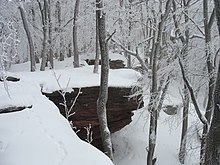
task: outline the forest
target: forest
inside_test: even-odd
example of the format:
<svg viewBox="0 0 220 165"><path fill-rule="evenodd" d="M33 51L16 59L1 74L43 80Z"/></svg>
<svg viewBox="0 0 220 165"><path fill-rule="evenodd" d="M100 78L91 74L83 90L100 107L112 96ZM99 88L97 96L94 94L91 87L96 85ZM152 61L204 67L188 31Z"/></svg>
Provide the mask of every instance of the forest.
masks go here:
<svg viewBox="0 0 220 165"><path fill-rule="evenodd" d="M100 157L100 164L131 165L135 163L142 165L183 164L220 165L220 113L219 109L220 99L220 65L219 61L220 47L220 0L93 0L0 0L0 114L0 123L4 124L7 114L2 112L10 106L23 106L30 111L27 115L38 113L34 102L21 99L18 95L22 94L19 88L26 83L29 90L26 96L36 97L46 90L60 91L65 109L65 117L68 121L69 117L73 115L72 108L68 110L65 96L70 88L80 87L90 87L93 82L98 81L99 91L97 102L97 114L99 121L99 126L105 155L101 155L98 150L96 157ZM134 116L131 123L118 132L111 134L108 127L107 114L108 90L110 86L124 86L132 87L130 98L136 99L139 104L143 103L143 107L134 111ZM2 126L0 130L0 158L4 158L0 164L6 165L10 155L4 156L9 145L4 145L4 133L6 128ZM69 154L61 141L55 140L62 154L57 164L70 164L64 159ZM109 63L114 60L122 61L124 67L116 71L109 67ZM42 131L52 140L57 138L49 134L45 127ZM22 85L10 82L17 77ZM78 95L74 98L73 107L81 93L79 89ZM169 132L173 131L175 135L169 139ZM74 130L72 122L67 122L70 127ZM41 117L35 115L36 121L40 121ZM84 164L78 160L74 164ZM92 65L88 65L88 61L93 61ZM162 155L171 154L168 158ZM93 152L90 148L86 152ZM34 87L29 87L32 82ZM41 127L43 122L38 122ZM9 129L14 126L9 124ZM92 156L89 156L87 164ZM58 119L59 123L63 119ZM163 147L168 149L163 151Z"/></svg>

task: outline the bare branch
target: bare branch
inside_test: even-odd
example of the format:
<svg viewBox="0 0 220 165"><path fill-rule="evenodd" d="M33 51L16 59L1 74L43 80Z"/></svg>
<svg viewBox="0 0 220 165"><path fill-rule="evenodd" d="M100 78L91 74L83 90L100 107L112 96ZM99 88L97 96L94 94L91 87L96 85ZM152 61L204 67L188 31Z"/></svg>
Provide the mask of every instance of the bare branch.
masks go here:
<svg viewBox="0 0 220 165"><path fill-rule="evenodd" d="M81 89L80 87L79 90L71 106L69 110L69 116L73 115L71 114L70 113L72 110L80 94L82 94Z"/></svg>
<svg viewBox="0 0 220 165"><path fill-rule="evenodd" d="M202 123L207 126L209 126L209 124L207 120L203 114L202 114L200 110L197 102L195 96L193 89L190 84L187 78L186 77L183 65L179 56L179 63L182 75L184 82L187 87L187 88L189 91L193 105L194 105L197 115Z"/></svg>
<svg viewBox="0 0 220 165"><path fill-rule="evenodd" d="M106 43L108 43L108 42L113 36L116 32L116 29L115 29L112 34L108 36L107 40L106 38Z"/></svg>
<svg viewBox="0 0 220 165"><path fill-rule="evenodd" d="M184 43L185 43L186 40L185 39L179 28L179 25L177 21L175 11L176 13L176 2L173 0L173 17L174 25L176 29L176 33L177 32L179 36L178 36L183 44Z"/></svg>
<svg viewBox="0 0 220 165"><path fill-rule="evenodd" d="M215 14L216 16L215 12L215 8L213 8L212 13L208 22L208 27L210 30L213 24L215 19Z"/></svg>
<svg viewBox="0 0 220 165"><path fill-rule="evenodd" d="M134 51L129 50L123 45L112 38L111 41L115 43L119 46L126 52L131 55L137 58L143 68L147 73L149 69L148 68L142 58L139 56L138 51L138 47L136 47L136 53L132 52Z"/></svg>
<svg viewBox="0 0 220 165"><path fill-rule="evenodd" d="M184 13L188 18L196 27L203 36L205 36L205 33L203 31L196 23L191 17L189 17L187 13L183 11Z"/></svg>
<svg viewBox="0 0 220 165"><path fill-rule="evenodd" d="M152 36L150 37L145 39L139 43L138 42L138 46L139 46L144 43L150 41L152 39L154 39L154 36Z"/></svg>

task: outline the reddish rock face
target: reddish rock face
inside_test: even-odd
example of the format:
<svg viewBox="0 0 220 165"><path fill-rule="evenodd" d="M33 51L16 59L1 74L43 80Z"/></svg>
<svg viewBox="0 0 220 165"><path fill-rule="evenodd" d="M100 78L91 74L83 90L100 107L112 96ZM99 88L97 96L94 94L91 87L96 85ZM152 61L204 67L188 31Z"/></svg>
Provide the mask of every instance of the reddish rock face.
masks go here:
<svg viewBox="0 0 220 165"><path fill-rule="evenodd" d="M99 87L89 87L85 88L81 88L82 95L80 94L72 111L76 113L68 119L73 122L74 126L76 126L77 130L81 130L76 134L83 140L85 140L87 135L85 127L88 127L91 123L91 128L93 140L91 144L98 148L102 150L102 143L100 135L98 118L96 111L96 102L98 97L99 91ZM109 90L107 106L107 113L109 129L113 133L119 130L130 123L133 112L131 112L138 108L138 104L136 100L128 98L131 93L131 88L125 88L109 87ZM44 93L50 100L54 102L61 112L64 116L64 107L59 103L63 103L63 99L59 92L55 92L51 94ZM66 97L68 108L70 108L74 99L78 93L79 89L74 87L74 92L70 93L66 93Z"/></svg>

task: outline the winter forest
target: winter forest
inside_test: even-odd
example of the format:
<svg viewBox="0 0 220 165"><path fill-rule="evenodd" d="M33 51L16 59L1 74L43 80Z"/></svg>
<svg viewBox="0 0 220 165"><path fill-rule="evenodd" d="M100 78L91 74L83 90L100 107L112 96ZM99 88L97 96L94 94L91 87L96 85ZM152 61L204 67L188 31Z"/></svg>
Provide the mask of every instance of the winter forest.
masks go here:
<svg viewBox="0 0 220 165"><path fill-rule="evenodd" d="M82 0L0 0L0 165L114 165L216 165L220 165L220 55L220 0Z"/></svg>

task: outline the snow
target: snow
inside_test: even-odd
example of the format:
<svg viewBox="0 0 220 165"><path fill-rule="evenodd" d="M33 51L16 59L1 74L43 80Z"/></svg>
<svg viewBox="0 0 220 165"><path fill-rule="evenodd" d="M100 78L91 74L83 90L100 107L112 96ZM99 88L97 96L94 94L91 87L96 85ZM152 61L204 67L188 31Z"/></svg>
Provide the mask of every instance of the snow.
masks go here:
<svg viewBox="0 0 220 165"><path fill-rule="evenodd" d="M68 90L72 90L72 88L83 87L99 86L100 80L100 73L96 74L93 74L93 66L86 66L78 68L75 68L69 67L73 65L68 61L72 61L71 60L67 60L63 62L60 62L64 64L57 64L60 63L56 61L55 65L60 66L53 70L47 70L43 72L39 71L33 72L27 72L27 71L29 67L29 62L26 63L21 65L13 65L11 71L10 69L9 75L10 75L12 71L14 76L15 73L17 78L18 77L25 81L32 81L32 82L40 84L42 88L42 91L48 93L52 93L53 91L60 90L60 88L58 85L57 80L59 77L59 82L61 86L62 90L68 88ZM114 87L130 87L135 85L137 80L137 79L140 75L139 73L133 70L129 69L118 69L116 70L110 70L109 77L109 86Z"/></svg>
<svg viewBox="0 0 220 165"><path fill-rule="evenodd" d="M8 82L6 83L10 97L6 91L3 82L0 82L0 108L11 106L33 106L22 111L4 114L0 114L0 165L68 165L72 164L81 165L112 165L112 161L100 151L89 144L80 140L76 134L72 130L67 120L61 116L56 106L47 98L42 95L41 91L48 92L52 92L60 89L69 90L73 87L99 86L100 74L92 74L93 66L86 66L79 68L72 68L72 63L70 59L63 62L55 62L56 69L52 70L47 70L43 72L37 71L33 73L27 71L29 67L29 63L17 65L13 65L7 75L12 75L20 78L19 82ZM145 108L134 112L132 122L121 130L112 135L113 147L114 147L115 165L133 165L135 164L142 165L146 164L149 126L149 114ZM156 165L180 165L178 158L178 154L180 141L181 123L181 114L180 110L175 116L170 116L161 111L158 121L158 128L155 155L157 158ZM194 165L198 164L199 156L199 143L195 135L196 129L198 125L198 121L194 112L193 106L191 104L189 120L190 126L189 126L186 164L190 165ZM127 69L121 69L117 70L110 70L109 79L109 85L116 87L129 87L134 86L140 76L136 71ZM182 102L181 97L178 91L179 86L174 83L168 91L168 95L164 101L165 105L172 105L181 106ZM56 82L59 81L61 87ZM145 102L148 102L147 96Z"/></svg>
<svg viewBox="0 0 220 165"><path fill-rule="evenodd" d="M61 116L56 106L44 96L41 93L39 81L34 81L37 79L31 79L36 75L29 73L20 74L16 74L21 76L21 80L17 82L7 82L10 95L10 97L7 96L3 83L0 83L0 106L1 108L9 106L28 106L32 105L32 108L27 108L22 111L4 114L0 114L0 165L50 165L67 165L71 164L84 165L95 164L104 165L102 164L112 165L111 161L102 152L88 144L80 140L76 134L72 130L67 120ZM40 72L35 74L39 75L40 77ZM45 79L48 77L42 77ZM46 74L42 74L46 76Z"/></svg>
<svg viewBox="0 0 220 165"><path fill-rule="evenodd" d="M135 112L132 121L129 125L125 127L121 130L113 134L112 137L113 144L115 151L115 165L133 165L135 164L144 165L147 163L147 157L149 125L150 115L145 107ZM156 165L181 165L178 159L178 155L180 143L181 135L181 118L181 112L178 112L175 116L170 116L165 113L161 111L159 116L158 123L155 156L157 158ZM196 139L195 128L198 123L195 123L196 119L196 115L191 107L189 118L189 126L187 151L187 155L185 163L187 165L198 165L199 159L199 141ZM169 90L168 95L164 101L165 105L177 105L181 104L181 97L178 93L178 90L175 90L176 85L172 85L174 90Z"/></svg>
<svg viewBox="0 0 220 165"><path fill-rule="evenodd" d="M20 65L15 66L6 74L15 76L20 78L20 81L16 82L7 82L6 84L8 89L9 97L5 89L3 81L0 84L0 108L4 108L10 106L32 106L31 108L27 108L22 111L4 114L0 114L0 164L3 165L53 165L67 165L71 164L84 165L96 164L94 165L110 165L112 164L109 158L96 148L80 140L76 134L72 130L67 120L61 116L56 106L44 96L41 93L41 91L48 92L52 92L60 89L56 80L60 76L59 81L62 89L65 89L68 81L70 80L68 88L76 87L95 86L99 85L99 80L100 74L93 74L91 65L75 69L73 68L69 68L54 70L48 70L44 72L37 71L33 73L25 71L28 63ZM111 71L110 78L110 84L113 86L131 86L134 82L138 74L134 71L130 70L130 75L128 70L123 70Z"/></svg>

